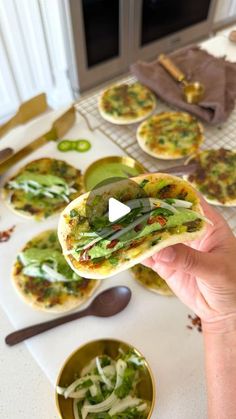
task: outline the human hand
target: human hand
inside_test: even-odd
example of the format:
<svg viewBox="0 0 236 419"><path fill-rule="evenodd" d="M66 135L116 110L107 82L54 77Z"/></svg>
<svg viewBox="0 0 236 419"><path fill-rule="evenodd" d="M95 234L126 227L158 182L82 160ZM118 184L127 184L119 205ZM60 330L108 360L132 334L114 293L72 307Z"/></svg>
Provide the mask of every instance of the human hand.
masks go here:
<svg viewBox="0 0 236 419"><path fill-rule="evenodd" d="M236 327L236 239L227 223L222 216L202 199L202 206L205 214L212 222L214 226L208 225L205 235L200 239L187 245L179 244L167 247L146 260L144 264L154 270L165 279L176 295L199 316L204 324L217 325L212 327L225 327L224 321L230 319Z"/></svg>

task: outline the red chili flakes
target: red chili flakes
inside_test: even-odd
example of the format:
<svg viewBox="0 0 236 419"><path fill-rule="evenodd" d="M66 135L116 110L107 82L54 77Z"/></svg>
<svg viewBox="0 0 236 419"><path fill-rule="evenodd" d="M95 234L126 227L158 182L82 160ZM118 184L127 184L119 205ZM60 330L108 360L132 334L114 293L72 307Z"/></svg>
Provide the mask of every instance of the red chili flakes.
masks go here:
<svg viewBox="0 0 236 419"><path fill-rule="evenodd" d="M80 254L80 262L87 261L92 258L90 257L92 256L89 256L87 252L90 248L88 248L83 250L82 250Z"/></svg>
<svg viewBox="0 0 236 419"><path fill-rule="evenodd" d="M105 247L109 249L111 248L114 248L118 242L118 240L116 239L113 240Z"/></svg>
<svg viewBox="0 0 236 419"><path fill-rule="evenodd" d="M140 224L136 225L134 228L135 232L139 232L142 228L142 225Z"/></svg>
<svg viewBox="0 0 236 419"><path fill-rule="evenodd" d="M188 193L183 187L178 195L178 199L183 199L184 200L188 194Z"/></svg>
<svg viewBox="0 0 236 419"><path fill-rule="evenodd" d="M159 216L158 215L157 220L161 226L164 226L165 225L167 221L166 218L162 217L163 216Z"/></svg>
<svg viewBox="0 0 236 419"><path fill-rule="evenodd" d="M13 232L14 232L15 226L15 225L13 226L7 230L3 231L0 232L0 243L7 242L10 238Z"/></svg>
<svg viewBox="0 0 236 419"><path fill-rule="evenodd" d="M147 220L147 224L149 224L149 225L154 223L157 222L162 226L164 226L165 225L167 221L165 217L159 216L153 216L155 217L151 217Z"/></svg>
<svg viewBox="0 0 236 419"><path fill-rule="evenodd" d="M188 319L190 320L191 324L192 325L187 325L187 328L191 330L195 328L196 330L197 328L198 332L202 332L202 325L200 317L196 315L194 316L188 315Z"/></svg>
<svg viewBox="0 0 236 419"><path fill-rule="evenodd" d="M112 230L117 231L121 229L122 229L122 225L118 224L114 224L113 226L112 224Z"/></svg>
<svg viewBox="0 0 236 419"><path fill-rule="evenodd" d="M145 238L142 239L134 240L133 241L128 248L129 249L137 247L145 241Z"/></svg>

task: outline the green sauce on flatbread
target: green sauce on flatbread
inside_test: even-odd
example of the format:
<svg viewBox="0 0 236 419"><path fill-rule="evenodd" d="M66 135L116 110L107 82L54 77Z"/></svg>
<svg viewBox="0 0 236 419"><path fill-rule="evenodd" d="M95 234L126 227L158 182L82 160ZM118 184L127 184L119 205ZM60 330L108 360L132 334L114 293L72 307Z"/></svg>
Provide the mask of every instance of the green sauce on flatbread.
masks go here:
<svg viewBox="0 0 236 419"><path fill-rule="evenodd" d="M61 160L46 158L42 158L29 163L24 167L3 186L3 197L12 209L21 215L32 217L36 219L41 219L46 218L58 212L64 208L66 204L81 194L82 190L82 180L80 171L66 162Z"/></svg>
<svg viewBox="0 0 236 419"><path fill-rule="evenodd" d="M74 272L68 264L63 256L60 244L57 237L57 232L54 230L48 230L38 235L28 242L18 256L13 267L13 279L16 287L26 302L38 308L48 311L63 311L77 306L83 302L97 286L98 282L83 278Z"/></svg>

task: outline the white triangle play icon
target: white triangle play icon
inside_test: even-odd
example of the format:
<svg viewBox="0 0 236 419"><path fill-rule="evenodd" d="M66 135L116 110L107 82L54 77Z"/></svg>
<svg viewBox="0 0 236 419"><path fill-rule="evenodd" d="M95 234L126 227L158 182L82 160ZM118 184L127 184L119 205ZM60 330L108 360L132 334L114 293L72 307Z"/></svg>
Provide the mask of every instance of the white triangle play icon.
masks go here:
<svg viewBox="0 0 236 419"><path fill-rule="evenodd" d="M113 198L111 198L109 199L108 208L108 217L110 222L113 222L121 218L127 214L131 211L130 207L129 207L126 205Z"/></svg>

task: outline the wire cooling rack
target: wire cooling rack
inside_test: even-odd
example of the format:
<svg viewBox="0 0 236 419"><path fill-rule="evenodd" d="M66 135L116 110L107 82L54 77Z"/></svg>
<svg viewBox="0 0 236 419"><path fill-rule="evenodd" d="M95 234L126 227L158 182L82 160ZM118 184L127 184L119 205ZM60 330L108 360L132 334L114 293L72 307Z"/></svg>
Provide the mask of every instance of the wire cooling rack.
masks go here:
<svg viewBox="0 0 236 419"><path fill-rule="evenodd" d="M101 93L101 87L91 93L85 95L81 97L77 104L77 110L88 120L86 121L92 120L96 127L106 135L110 140L114 142L128 155L142 163L149 171L161 170L176 164L176 161L166 161L155 159L144 152L139 146L136 139L136 131L139 124L121 125L115 125L104 120L99 114L97 105L99 97ZM205 140L202 146L203 149L224 147L236 150L236 107L226 122L218 126L210 126L204 123ZM236 207L228 208L218 207L219 210L228 222L236 235ZM157 113L171 110L170 106L159 99L158 100ZM124 78L119 79L118 82L132 83L136 80L133 76L129 76Z"/></svg>

